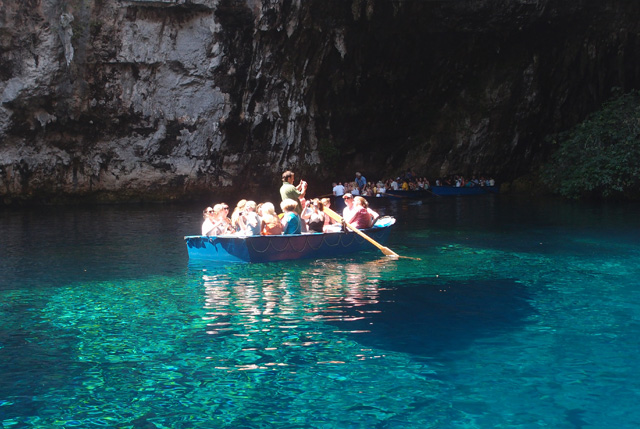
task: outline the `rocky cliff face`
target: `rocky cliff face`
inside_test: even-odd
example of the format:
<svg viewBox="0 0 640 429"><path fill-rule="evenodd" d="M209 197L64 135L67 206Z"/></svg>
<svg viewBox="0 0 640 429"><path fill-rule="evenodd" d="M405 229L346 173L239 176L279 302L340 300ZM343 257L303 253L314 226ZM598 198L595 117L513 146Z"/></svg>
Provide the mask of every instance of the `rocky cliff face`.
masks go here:
<svg viewBox="0 0 640 429"><path fill-rule="evenodd" d="M431 177L456 173L489 174L506 181L524 174L549 151L542 137L575 124L607 98L613 87L637 88L640 76L640 3L628 1L556 0L261 0L0 0L0 193L6 203L18 200L51 201L61 199L108 200L193 198L241 188L248 192L277 188L281 171L290 168L325 187L334 177L351 178L356 168L372 179L410 168ZM327 192L318 186L316 194Z"/></svg>

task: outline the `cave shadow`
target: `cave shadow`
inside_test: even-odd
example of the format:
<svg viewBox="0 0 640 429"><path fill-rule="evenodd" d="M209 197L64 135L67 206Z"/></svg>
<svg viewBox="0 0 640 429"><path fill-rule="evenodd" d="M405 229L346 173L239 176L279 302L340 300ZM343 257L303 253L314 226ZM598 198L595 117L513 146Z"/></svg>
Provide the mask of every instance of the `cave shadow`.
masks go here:
<svg viewBox="0 0 640 429"><path fill-rule="evenodd" d="M352 338L365 346L428 357L464 349L476 340L497 336L503 333L520 329L528 323L527 318L536 311L530 304L531 296L526 287L513 279L438 281L432 278L410 281L386 281L380 284L378 302L343 309L350 315L344 321L330 322L345 332L354 332Z"/></svg>

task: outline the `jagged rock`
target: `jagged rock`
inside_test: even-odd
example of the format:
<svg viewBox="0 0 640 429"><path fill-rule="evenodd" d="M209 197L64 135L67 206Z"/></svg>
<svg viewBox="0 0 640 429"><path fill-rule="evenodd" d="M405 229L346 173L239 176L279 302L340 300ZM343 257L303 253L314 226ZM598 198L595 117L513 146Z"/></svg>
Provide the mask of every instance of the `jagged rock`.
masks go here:
<svg viewBox="0 0 640 429"><path fill-rule="evenodd" d="M620 0L607 2L544 0L496 1L308 0L143 0L95 1L29 0L10 2L0 0L0 193L5 200L108 200L198 198L240 189L249 194L278 187L281 170L294 168L322 193L333 177L351 178L356 168L372 179L409 168L431 177L459 172L469 175L487 173L505 181L523 176L549 153L543 136L575 124L607 98L613 87L637 88L639 74L639 3Z"/></svg>

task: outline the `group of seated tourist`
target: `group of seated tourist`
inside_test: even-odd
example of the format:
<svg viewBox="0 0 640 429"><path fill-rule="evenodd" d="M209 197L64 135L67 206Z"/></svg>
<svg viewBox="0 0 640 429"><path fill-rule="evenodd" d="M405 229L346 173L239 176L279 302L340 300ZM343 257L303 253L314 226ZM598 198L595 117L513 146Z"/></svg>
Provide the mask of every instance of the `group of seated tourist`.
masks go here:
<svg viewBox="0 0 640 429"><path fill-rule="evenodd" d="M324 213L324 207L330 207L330 198L316 199L311 200L300 200L286 199L281 202L280 207L283 213L277 214L273 203L267 202L258 204L254 201L240 200L229 216L229 205L222 203L216 204L212 207L207 207L203 212L204 221L202 225L202 235L211 236L235 234L245 236L264 235L299 234L306 232L333 232L342 231L344 226ZM378 217L377 213L370 209L366 200L361 197L355 197L350 193L344 195L345 207L343 214L344 221L359 229L370 228Z"/></svg>
<svg viewBox="0 0 640 429"><path fill-rule="evenodd" d="M432 185L426 177L417 177L409 172L401 176L384 180L379 180L375 183L369 182L360 187L356 181L334 182L332 185L332 191L334 196L341 196L347 193L354 195L371 196L381 196L388 190L403 190L407 191L426 190L430 189ZM467 181L462 175L453 175L442 178L435 179L434 186L449 186L460 187L483 186L495 186L495 179L488 177L478 177L474 176Z"/></svg>
<svg viewBox="0 0 640 429"><path fill-rule="evenodd" d="M435 186L447 186L462 187L485 186L495 186L495 180L490 177L486 177L482 176L478 178L475 176L468 180L462 175L455 175L442 178L436 179Z"/></svg>

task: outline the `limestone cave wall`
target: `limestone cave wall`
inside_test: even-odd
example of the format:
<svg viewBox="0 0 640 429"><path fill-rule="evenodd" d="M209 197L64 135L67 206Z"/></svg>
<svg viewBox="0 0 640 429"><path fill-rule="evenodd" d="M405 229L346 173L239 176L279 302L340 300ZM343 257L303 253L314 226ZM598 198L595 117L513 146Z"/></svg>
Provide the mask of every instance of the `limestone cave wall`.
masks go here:
<svg viewBox="0 0 640 429"><path fill-rule="evenodd" d="M488 174L507 182L526 174L551 151L543 137L576 124L608 98L614 88L637 89L640 76L640 3L628 1L558 0L108 0L0 0L0 194L5 205L21 201L113 201L195 199L242 189L249 194L277 188L281 171L292 168L312 183L311 192L323 194L333 178L351 178L357 169L370 178L388 177L408 168L432 178L452 174Z"/></svg>

